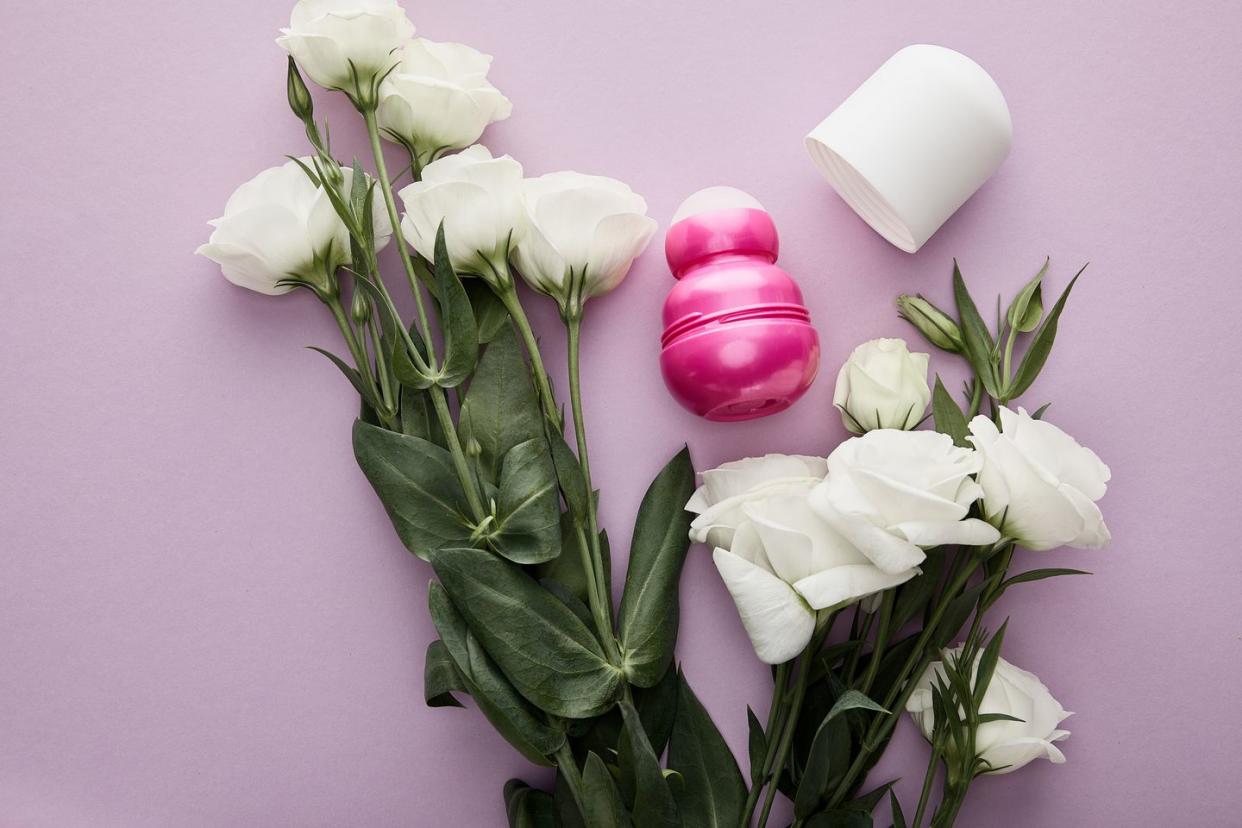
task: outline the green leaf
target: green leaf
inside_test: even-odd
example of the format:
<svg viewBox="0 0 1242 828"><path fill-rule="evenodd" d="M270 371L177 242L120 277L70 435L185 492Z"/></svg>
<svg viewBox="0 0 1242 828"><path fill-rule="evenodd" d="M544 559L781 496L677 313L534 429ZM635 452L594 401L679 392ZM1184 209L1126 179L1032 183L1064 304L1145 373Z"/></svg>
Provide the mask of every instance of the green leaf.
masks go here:
<svg viewBox="0 0 1242 828"><path fill-rule="evenodd" d="M589 752L582 776L585 817L586 825L592 828L622 828L629 825L629 820L614 781L603 760L595 752Z"/></svg>
<svg viewBox="0 0 1242 828"><path fill-rule="evenodd" d="M530 787L520 780L514 779L505 784L504 793L507 815L510 828L559 828L555 800L547 792Z"/></svg>
<svg viewBox="0 0 1242 828"><path fill-rule="evenodd" d="M857 690L851 689L844 692L834 703L825 720L830 720L844 712L853 709L863 709L881 713L888 713L889 711L863 693Z"/></svg>
<svg viewBox="0 0 1242 828"><path fill-rule="evenodd" d="M585 479L579 460L566 441L563 435L550 428L547 435L556 471L559 486L570 512L581 519L586 519L588 504Z"/></svg>
<svg viewBox="0 0 1242 828"><path fill-rule="evenodd" d="M465 516L467 508L448 452L424 439L395 433L360 421L354 423L353 442L356 460L381 500L400 538L410 551L425 559L430 550L443 546L468 543L471 535Z"/></svg>
<svg viewBox="0 0 1242 828"><path fill-rule="evenodd" d="M404 341L399 338L394 341L390 359L394 374L400 383L406 387L420 390L429 388L435 385L435 378L418 367L414 362Z"/></svg>
<svg viewBox="0 0 1242 828"><path fill-rule="evenodd" d="M1081 570L1065 568L1043 568L1024 572L1007 579L1001 586L1002 591L1013 585L1020 583L1032 582L1054 577L1069 575L1089 575L1093 573Z"/></svg>
<svg viewBox="0 0 1242 828"><path fill-rule="evenodd" d="M515 335L510 325L495 337L484 353L461 406L460 423L465 436L472 437L481 447L480 464L488 479L494 482L499 479L501 461L514 446L525 441L544 437L543 421L528 369L522 357Z"/></svg>
<svg viewBox="0 0 1242 828"><path fill-rule="evenodd" d="M569 786L566 775L563 770L558 768L554 781L553 790L553 797L556 802L560 824L560 828L589 828L584 821L573 793Z"/></svg>
<svg viewBox="0 0 1242 828"><path fill-rule="evenodd" d="M405 386L401 386L400 419L402 433L408 436L418 437L443 447L445 440L427 391Z"/></svg>
<svg viewBox="0 0 1242 828"><path fill-rule="evenodd" d="M316 346L305 346L308 348L328 358L341 372L349 381L364 402L374 407L377 401L372 397L363 383L359 372L334 354Z"/></svg>
<svg viewBox="0 0 1242 828"><path fill-rule="evenodd" d="M691 517L683 508L694 491L694 471L687 448L683 448L663 469L648 488L640 507L633 535L625 588L619 611L619 626L625 672L631 683L641 687L652 685L664 674L672 660L679 620L678 585L689 542L688 534Z"/></svg>
<svg viewBox="0 0 1242 828"><path fill-rule="evenodd" d="M996 713L979 714L977 721L980 725L993 722L1006 721L1011 722L1024 723L1026 720L1008 714Z"/></svg>
<svg viewBox="0 0 1242 828"><path fill-rule="evenodd" d="M454 271L447 250L444 227L442 221L437 232L434 254L434 270L438 291L444 340L444 358L436 383L442 387L449 388L459 386L473 371L478 361L479 347L478 331L471 302L461 281Z"/></svg>
<svg viewBox="0 0 1242 828"><path fill-rule="evenodd" d="M516 563L533 564L550 560L560 554L560 518L556 472L544 438L537 437L514 446L503 459L499 484L498 531L490 540L495 551Z"/></svg>
<svg viewBox="0 0 1242 828"><path fill-rule="evenodd" d="M954 401L937 374L932 399L933 414L936 431L951 437L954 444L960 447L970 447L970 443L966 439L969 433L969 428L965 415Z"/></svg>
<svg viewBox="0 0 1242 828"><path fill-rule="evenodd" d="M502 329L510 324L510 317L506 308L490 287L480 279L463 280L466 292L470 299L478 331L477 339L480 344L486 344L492 341Z"/></svg>
<svg viewBox="0 0 1242 828"><path fill-rule="evenodd" d="M663 754L668 743L674 726L678 708L679 684L678 670L669 669L656 685L649 688L633 688L634 705L639 715L653 750L657 756Z"/></svg>
<svg viewBox="0 0 1242 828"><path fill-rule="evenodd" d="M570 589L556 580L542 576L538 581L541 586L559 599L589 628L593 623L589 609L585 603Z"/></svg>
<svg viewBox="0 0 1242 828"><path fill-rule="evenodd" d="M1009 619L1006 619L994 636L990 640L980 656L974 679L973 696L975 707L977 710L989 685L998 662L1000 651Z"/></svg>
<svg viewBox="0 0 1242 828"><path fill-rule="evenodd" d="M424 694L427 707L464 707L452 694L456 692L468 692L466 683L443 642L439 640L433 640L429 645L425 656L424 675Z"/></svg>
<svg viewBox="0 0 1242 828"><path fill-rule="evenodd" d="M809 818L804 824L805 828L871 828L874 824L870 814L860 810L852 809L840 809L817 814Z"/></svg>
<svg viewBox="0 0 1242 828"><path fill-rule="evenodd" d="M677 715L669 745L668 765L684 777L684 787L677 800L685 828L713 828L738 826L747 795L747 789L736 760L707 712L682 674L678 671Z"/></svg>
<svg viewBox="0 0 1242 828"><path fill-rule="evenodd" d="M909 828L899 801L894 792L890 789L889 793L890 807L892 816L893 824L892 828Z"/></svg>
<svg viewBox="0 0 1242 828"><path fill-rule="evenodd" d="M966 287L958 265L955 260L953 276L953 287L963 339L964 354L989 394L995 397L1000 394L993 355L995 344L990 333Z"/></svg>
<svg viewBox="0 0 1242 828"><path fill-rule="evenodd" d="M969 617L988 582L985 580L966 589L949 604L944 613L932 639L934 646L938 649L947 646Z"/></svg>
<svg viewBox="0 0 1242 828"><path fill-rule="evenodd" d="M926 559L921 566L922 573L899 587L894 605L891 627L894 631L902 629L920 613L925 609L934 593L944 570L948 552L943 548L928 550Z"/></svg>
<svg viewBox="0 0 1242 828"><path fill-rule="evenodd" d="M1041 406L1031 415L1032 419L1036 420L1040 420L1046 412L1049 407L1050 407L1051 403L1046 403Z"/></svg>
<svg viewBox="0 0 1242 828"><path fill-rule="evenodd" d="M1007 320L1011 328L1019 332L1026 333L1034 330L1038 325L1043 313L1042 298L1042 281L1048 270L1050 261L1048 258L1038 272L1022 289L1013 300L1007 312Z"/></svg>
<svg viewBox="0 0 1242 828"><path fill-rule="evenodd" d="M542 765L554 764L546 757L556 752L565 742L565 733L542 722L539 712L522 697L478 644L463 618L441 585L432 582L428 596L430 614L446 650L452 658L468 691L486 717L503 737L530 761Z"/></svg>
<svg viewBox="0 0 1242 828"><path fill-rule="evenodd" d="M870 814L886 794L890 794L893 786L898 780L895 779L881 785L869 792L845 803L842 808L863 811Z"/></svg>
<svg viewBox="0 0 1242 828"><path fill-rule="evenodd" d="M1033 384L1046 362L1055 340L1060 317L1070 293L1086 265L1069 283L1035 334L1014 378L1011 386L1005 390L1004 400L1011 400L1020 396Z"/></svg>
<svg viewBox="0 0 1242 828"><path fill-rule="evenodd" d="M621 683L620 671L608 663L599 643L573 612L515 565L484 550L464 548L438 549L431 557L432 565L452 600L488 653L521 694L537 706L554 715L569 718L584 718L598 715L612 706Z"/></svg>
<svg viewBox="0 0 1242 828"><path fill-rule="evenodd" d="M757 784L762 774L762 766L766 758L768 748L766 735L761 724L748 704L747 709L748 731L748 751L750 766L750 776L752 785Z"/></svg>
<svg viewBox="0 0 1242 828"><path fill-rule="evenodd" d="M838 705L834 704L832 711L824 718L815 733L794 799L795 813L798 818L805 819L818 810L824 803L825 798L844 775L851 763L849 725L845 718L836 717ZM862 698L867 701L866 697L859 693Z"/></svg>
<svg viewBox="0 0 1242 828"><path fill-rule="evenodd" d="M634 824L643 828L665 826L676 828L681 825L677 805L637 712L628 702L623 701L619 704L624 722L624 758L633 774L635 797L633 809ZM676 739L677 725L672 738Z"/></svg>

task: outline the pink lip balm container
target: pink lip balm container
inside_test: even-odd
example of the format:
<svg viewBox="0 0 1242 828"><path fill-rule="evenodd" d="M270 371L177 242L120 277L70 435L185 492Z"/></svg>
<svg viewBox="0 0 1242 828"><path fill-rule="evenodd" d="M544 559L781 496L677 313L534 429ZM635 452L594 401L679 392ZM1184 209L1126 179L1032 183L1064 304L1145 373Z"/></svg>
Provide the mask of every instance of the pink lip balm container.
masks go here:
<svg viewBox="0 0 1242 828"><path fill-rule="evenodd" d="M665 237L666 259L677 282L664 303L661 369L667 387L678 402L694 413L715 421L741 421L769 415L786 409L804 394L817 374L820 353L818 336L796 282L775 263L780 248L775 224L759 202L748 194L730 187L710 187L689 197L679 208Z"/></svg>

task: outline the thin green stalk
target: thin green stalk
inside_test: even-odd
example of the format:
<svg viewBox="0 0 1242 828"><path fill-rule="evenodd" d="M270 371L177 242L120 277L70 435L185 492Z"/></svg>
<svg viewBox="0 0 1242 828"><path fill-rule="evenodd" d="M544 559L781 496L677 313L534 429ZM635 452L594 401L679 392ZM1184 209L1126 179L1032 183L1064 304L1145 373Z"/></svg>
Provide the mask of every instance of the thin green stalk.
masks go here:
<svg viewBox="0 0 1242 828"><path fill-rule="evenodd" d="M947 808L946 801L942 801L933 818L931 824L933 828L949 828L954 824L966 797L968 784L950 789L950 795L947 799Z"/></svg>
<svg viewBox="0 0 1242 828"><path fill-rule="evenodd" d="M436 363L435 345L430 335L430 325L421 290L410 255L408 246L402 232L400 219L388 174L374 108L365 108L361 110L366 125L377 174L394 237L415 301L420 326L430 365L434 370Z"/></svg>
<svg viewBox="0 0 1242 828"><path fill-rule="evenodd" d="M382 398L376 385L371 363L366 350L359 339L350 322L338 295L334 294L322 299L329 309L340 330L353 359L362 383L374 400L378 401ZM376 411L384 421L386 426L390 425L391 415L387 410Z"/></svg>
<svg viewBox="0 0 1242 828"><path fill-rule="evenodd" d="M471 467L468 463L442 389L438 386L431 386L428 391L446 439L458 477L466 496L468 505L476 522L483 520L487 513L483 506L478 488L479 483Z"/></svg>
<svg viewBox="0 0 1242 828"><path fill-rule="evenodd" d="M914 683L908 680L917 667L920 673L933 660L925 651L949 604L960 593L979 563L978 557L972 554L968 563L962 567L943 594L939 604L921 633L882 706L891 712L887 714L877 714L862 741L858 754L829 801L830 809L840 804L861 772L869 756L895 725L900 711L904 706L914 688Z"/></svg>
<svg viewBox="0 0 1242 828"><path fill-rule="evenodd" d="M609 612L602 600L607 583L599 580L597 568L592 564L591 547L587 540L585 531L580 523L575 522L575 529L582 565L587 582L588 602L600 639L607 649L610 660L619 668L621 660L619 649L612 626Z"/></svg>
<svg viewBox="0 0 1242 828"><path fill-rule="evenodd" d="M799 656L795 665L797 676L778 747L768 767L769 784L758 822L758 828L765 827L779 787L778 782L786 764L793 741L810 677L813 661L829 634L839 611L829 614L822 624L818 623L821 616L817 616L817 627L808 645Z"/></svg>
<svg viewBox="0 0 1242 828"><path fill-rule="evenodd" d="M388 356L384 349L378 323L373 311L368 325L372 346L376 361L381 393L386 407L391 411L396 411L398 407L388 363Z"/></svg>
<svg viewBox="0 0 1242 828"><path fill-rule="evenodd" d="M559 432L563 427L563 423L540 351L537 340L517 294L516 288L511 276L499 287L492 288L510 315L527 351L541 404L546 418Z"/></svg>
<svg viewBox="0 0 1242 828"><path fill-rule="evenodd" d="M599 545L599 534L596 502L592 494L594 490L590 469L590 464L581 396L580 373L580 348L581 320L580 316L572 316L566 320L568 336L568 364L571 407L578 452L579 463L582 469L587 495L587 515L594 559L598 566L602 566L602 552ZM608 603L611 612L611 599Z"/></svg>
<svg viewBox="0 0 1242 828"><path fill-rule="evenodd" d="M895 590L891 589L884 593L880 610L880 620L871 656L858 689L864 694L868 694L878 672L880 662L890 634L890 624L895 601Z"/></svg>
<svg viewBox="0 0 1242 828"><path fill-rule="evenodd" d="M742 818L739 828L748 828L758 805L758 799L770 771L770 766L774 756L772 737L783 724L785 711L784 698L791 665L787 662L777 666L771 703L764 732L766 744L764 754L760 761L759 773L750 788L747 799L742 810Z"/></svg>
<svg viewBox="0 0 1242 828"><path fill-rule="evenodd" d="M939 759L939 752L933 747L929 759L917 807L913 820L910 824L910 828L919 828L929 802L930 793L934 783L936 767Z"/></svg>

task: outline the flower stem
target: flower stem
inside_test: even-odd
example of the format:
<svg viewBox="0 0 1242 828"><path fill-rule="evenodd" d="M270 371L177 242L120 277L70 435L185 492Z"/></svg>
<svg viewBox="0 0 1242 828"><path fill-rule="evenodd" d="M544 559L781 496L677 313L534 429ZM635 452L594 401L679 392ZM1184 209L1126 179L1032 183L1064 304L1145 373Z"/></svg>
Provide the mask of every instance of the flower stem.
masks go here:
<svg viewBox="0 0 1242 828"><path fill-rule="evenodd" d="M329 309L340 330L353 359L362 383L372 398L367 404L376 404L376 413L383 420L386 427L392 427L392 413L386 409L376 384L371 362L365 348L362 344L352 326L338 295L334 294L321 299Z"/></svg>
<svg viewBox="0 0 1242 828"><path fill-rule="evenodd" d="M602 553L599 541L597 506L594 496L584 418L581 399L580 374L580 350L581 316L573 316L566 320L568 339L568 364L571 407L577 445L579 463L582 469L587 496L587 517L594 563L602 577ZM607 603L611 619L611 597L608 596Z"/></svg>
<svg viewBox="0 0 1242 828"><path fill-rule="evenodd" d="M900 712L914 689L914 682L908 680L918 668L921 673L931 661L933 656L925 652L950 603L962 590L979 563L978 556L971 554L969 562L961 568L943 594L940 602L922 631L882 706L890 712L876 715L861 743L859 753L834 792L829 802L830 809L838 806L856 781L870 755L896 724Z"/></svg>
<svg viewBox="0 0 1242 828"><path fill-rule="evenodd" d="M869 662L859 685L859 690L864 694L868 694L877 674L884 650L887 645L895 599L895 590L890 589L885 592L882 598L879 626Z"/></svg>
<svg viewBox="0 0 1242 828"><path fill-rule="evenodd" d="M415 301L420 326L431 367L435 367L436 361L435 346L430 334L430 323L408 246L402 232L400 219L388 174L374 107L361 109L369 137L377 175L395 240Z"/></svg>
<svg viewBox="0 0 1242 828"><path fill-rule="evenodd" d="M751 787L742 811L742 819L739 828L748 828L758 805L758 799L770 771L771 763L774 757L772 736L782 728L787 710L784 700L791 665L787 662L777 666L774 681L774 687L765 729L766 745L757 776Z"/></svg>
<svg viewBox="0 0 1242 828"><path fill-rule="evenodd" d="M512 318L514 325L526 348L532 371L545 418L554 426L559 434L563 429L563 423L548 376L535 335L519 298L511 276L505 284L493 289Z"/></svg>
<svg viewBox="0 0 1242 828"><path fill-rule="evenodd" d="M799 656L793 668L797 675L779 741L774 754L769 746L769 761L765 761L765 774L758 784L768 781L768 787L757 825L760 828L766 826L784 768L789 756L812 670L813 661L829 634L839 610L824 617L823 613L817 614L816 630L807 646Z"/></svg>
<svg viewBox="0 0 1242 828"><path fill-rule="evenodd" d="M933 748L930 754L921 792L916 811L913 820L910 824L911 828L919 828L928 804L931 790L934 782L937 763L940 757L939 751Z"/></svg>

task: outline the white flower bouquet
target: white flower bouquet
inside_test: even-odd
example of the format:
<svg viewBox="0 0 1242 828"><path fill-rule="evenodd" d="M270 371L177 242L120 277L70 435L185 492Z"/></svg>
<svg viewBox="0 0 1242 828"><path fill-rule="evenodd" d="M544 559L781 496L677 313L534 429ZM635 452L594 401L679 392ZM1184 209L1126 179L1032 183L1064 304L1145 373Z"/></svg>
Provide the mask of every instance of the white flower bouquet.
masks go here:
<svg viewBox="0 0 1242 828"><path fill-rule="evenodd" d="M1064 711L1037 679L1000 658L1004 627L990 635L981 620L1010 587L1073 570L1009 572L1017 548L1096 547L1109 539L1097 506L1109 474L1097 457L1040 417L1011 407L1045 365L1069 289L1045 316L1039 275L1018 295L993 338L956 272L957 319L914 296L899 299L901 310L938 348L965 356L973 369L964 410L927 378L929 358L892 339L863 344L840 371L835 402L852 437L826 457L768 455L706 471L696 492L688 449L663 465L639 506L619 605L614 605L608 535L599 524L580 390L579 340L587 302L618 287L657 229L642 197L614 179L565 171L528 179L518 161L475 144L489 124L509 116L511 103L487 78L491 58L463 45L421 40L396 0L299 0L278 43L289 52L287 95L312 151L261 173L234 192L201 252L237 285L273 296L304 287L319 300L340 328L347 357L323 350L362 399L352 432L355 455L404 545L435 571L428 606L439 636L426 649L425 698L430 706L460 706L468 696L507 742L534 764L556 768L551 792L512 779L502 790L511 826L702 826L768 824L778 790L793 800L796 826L867 825L887 792L897 825L951 825L974 777L1011 771L1040 756L1061 762ZM775 692L766 725L751 716L749 781L675 662L680 575L691 540L707 543L759 658L774 667ZM927 784L908 821L888 784L862 792L867 771L883 753L902 707L910 711L932 745ZM572 443L517 287L519 280L555 301L566 328ZM371 170L335 159L303 76L351 101L371 141ZM403 319L376 254L391 242L415 313ZM410 165L394 177L385 164L385 140L405 151ZM929 795L938 762L946 767L944 795L934 808ZM1014 368L1015 342L1029 336L1029 347ZM916 431L931 404L935 429Z"/></svg>

